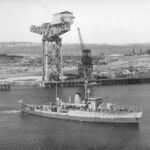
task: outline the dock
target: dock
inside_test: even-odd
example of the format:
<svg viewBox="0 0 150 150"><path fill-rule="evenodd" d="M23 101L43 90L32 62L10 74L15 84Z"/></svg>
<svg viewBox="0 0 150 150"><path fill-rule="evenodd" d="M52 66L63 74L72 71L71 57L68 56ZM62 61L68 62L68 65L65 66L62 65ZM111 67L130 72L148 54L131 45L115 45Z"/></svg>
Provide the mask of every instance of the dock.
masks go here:
<svg viewBox="0 0 150 150"><path fill-rule="evenodd" d="M0 84L0 91L9 91L11 89L11 85L8 83L2 83L4 84Z"/></svg>
<svg viewBox="0 0 150 150"><path fill-rule="evenodd" d="M5 91L10 91L12 89L21 89L28 88L32 87L30 88L35 87L41 87L41 82L37 81L39 82L35 81L33 82L25 81L21 82L19 81L15 82L17 81L4 81L0 82L0 92Z"/></svg>
<svg viewBox="0 0 150 150"><path fill-rule="evenodd" d="M141 84L150 83L150 77L132 77L128 78L119 78L103 79L92 79L88 81L89 85L99 85L103 86L108 85L121 85L136 84ZM58 87L72 87L84 85L84 80L72 80L70 81L59 81L55 82L57 81L49 82L44 82L44 85L42 85L46 88L50 88L56 86L56 83Z"/></svg>
<svg viewBox="0 0 150 150"><path fill-rule="evenodd" d="M57 85L59 87L74 87L83 86L84 84L84 80L80 80L82 79L78 80L74 80L60 81L42 82L37 81L31 82L26 81L22 82L7 82L0 82L0 91L10 91L12 89L19 89L40 87L43 88L51 88L56 86ZM108 85L121 85L138 84L143 84L150 83L150 77L132 77L133 78L129 77L131 78L121 78L103 79L92 79L88 80L89 85L107 86Z"/></svg>

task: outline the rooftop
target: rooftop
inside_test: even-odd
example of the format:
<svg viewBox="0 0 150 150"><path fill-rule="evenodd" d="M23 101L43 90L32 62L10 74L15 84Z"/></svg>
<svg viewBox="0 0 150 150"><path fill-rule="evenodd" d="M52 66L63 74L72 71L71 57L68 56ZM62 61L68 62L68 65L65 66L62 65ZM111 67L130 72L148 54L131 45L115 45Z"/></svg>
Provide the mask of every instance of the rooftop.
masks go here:
<svg viewBox="0 0 150 150"><path fill-rule="evenodd" d="M57 14L74 14L68 11L64 11L59 13L54 13Z"/></svg>

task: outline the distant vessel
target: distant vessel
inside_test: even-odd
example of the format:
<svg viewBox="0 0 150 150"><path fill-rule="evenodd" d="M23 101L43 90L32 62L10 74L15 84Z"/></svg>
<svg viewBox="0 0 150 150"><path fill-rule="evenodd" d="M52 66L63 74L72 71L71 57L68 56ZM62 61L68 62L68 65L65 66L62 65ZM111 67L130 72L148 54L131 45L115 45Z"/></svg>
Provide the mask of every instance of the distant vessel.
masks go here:
<svg viewBox="0 0 150 150"><path fill-rule="evenodd" d="M68 102L63 102L62 99L58 98L56 94L56 102L52 104L51 101L49 104L37 105L30 104L21 99L17 102L21 103L21 112L33 115L44 117L55 118L62 119L79 121L92 122L114 123L139 123L139 121L142 116L142 111L137 108L124 106L120 106L115 104L109 103L105 103L103 102L103 98L99 97L93 98L89 96L90 91L87 88L87 81L85 84L85 97L82 101L80 93L75 93L74 100L72 103L70 98ZM57 85L56 87L56 92L57 94Z"/></svg>

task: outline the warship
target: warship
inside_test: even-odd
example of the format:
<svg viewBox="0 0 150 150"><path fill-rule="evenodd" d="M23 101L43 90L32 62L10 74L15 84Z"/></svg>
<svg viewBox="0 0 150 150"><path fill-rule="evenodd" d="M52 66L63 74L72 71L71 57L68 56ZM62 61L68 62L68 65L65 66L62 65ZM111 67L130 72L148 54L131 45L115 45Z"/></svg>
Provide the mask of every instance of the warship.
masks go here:
<svg viewBox="0 0 150 150"><path fill-rule="evenodd" d="M77 92L74 94L74 98L73 103L69 97L68 102L64 102L61 98L58 98L56 94L56 98L55 102L49 102L48 104L36 105L27 103L26 101L22 99L18 100L18 101L21 105L21 112L23 113L44 117L59 119L71 120L78 121L88 122L109 123L139 123L142 116L142 110L136 107L128 106L117 105L112 103L104 103L104 101L102 97L90 97L89 95L90 91L91 90L87 89L88 84L86 81L84 85L85 89L85 94L84 99L81 99L81 94ZM56 92L57 94L57 85L56 87Z"/></svg>

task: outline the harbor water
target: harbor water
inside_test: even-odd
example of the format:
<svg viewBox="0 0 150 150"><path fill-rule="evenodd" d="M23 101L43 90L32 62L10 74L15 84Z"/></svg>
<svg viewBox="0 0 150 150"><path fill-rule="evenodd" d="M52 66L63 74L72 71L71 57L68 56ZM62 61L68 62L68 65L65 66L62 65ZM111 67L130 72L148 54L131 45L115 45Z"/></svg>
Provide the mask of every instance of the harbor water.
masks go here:
<svg viewBox="0 0 150 150"><path fill-rule="evenodd" d="M0 150L62 150L60 149L67 150L120 150L149 150L150 148L150 84L142 84L138 85L129 85L107 86L91 86L91 95L104 97L104 101L114 103L121 105L131 105L135 106L142 107L143 112L143 116L139 125L128 124L96 123L87 123L74 121L60 120L48 118L44 118L35 116L27 115L20 113L20 108L17 99L21 98L25 98L30 103L38 104L42 104L50 102L55 100L55 88L51 89L37 88L13 89L9 91L0 92ZM73 99L73 93L78 92L84 93L84 87L62 88L58 87L58 96L63 98L64 101L67 101L68 97L72 96L71 98Z"/></svg>

